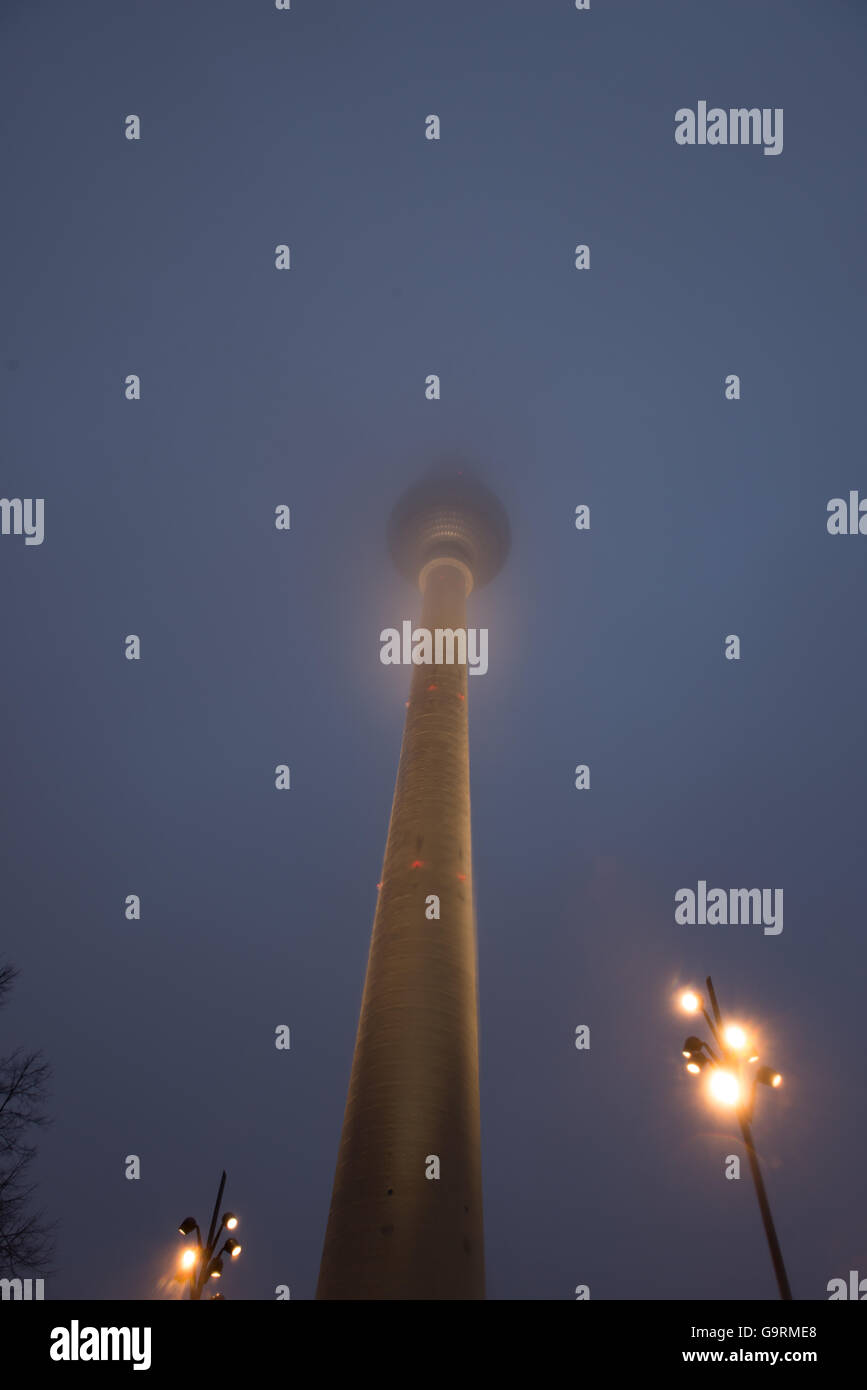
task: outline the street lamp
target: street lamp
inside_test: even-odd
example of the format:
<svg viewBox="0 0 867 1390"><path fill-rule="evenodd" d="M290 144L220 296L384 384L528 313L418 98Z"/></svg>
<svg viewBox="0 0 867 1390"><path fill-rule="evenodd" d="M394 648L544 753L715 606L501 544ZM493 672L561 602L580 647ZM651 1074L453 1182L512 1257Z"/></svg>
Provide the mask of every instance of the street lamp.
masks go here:
<svg viewBox="0 0 867 1390"><path fill-rule="evenodd" d="M681 1009L690 1014L701 1012L712 1034L718 1053L706 1042L694 1035L687 1038L682 1049L688 1071L695 1076L709 1068L708 1088L712 1097L721 1104L735 1109L749 1161L781 1300L793 1299L761 1172L752 1134L752 1122L758 1084L776 1088L783 1082L781 1074L766 1066L749 1071L758 1058L750 1049L750 1040L741 1025L723 1023L711 978L707 976L706 985L713 1018L708 1012L701 995L697 991L687 990L680 997ZM749 1051L749 1060L745 1062L744 1055Z"/></svg>
<svg viewBox="0 0 867 1390"><path fill-rule="evenodd" d="M207 1241L203 1242L200 1229L194 1218L187 1217L178 1228L181 1235L188 1238L194 1231L197 1236L196 1245L185 1249L180 1258L181 1278L190 1280L190 1300L200 1300L204 1287L212 1280L220 1280L223 1270L223 1253L228 1254L233 1260L240 1255L242 1247L236 1240L229 1238L215 1254L216 1244L223 1230L235 1230L238 1225L238 1216L226 1211L218 1222L219 1212L227 1176L223 1171L208 1233ZM211 1295L211 1299L224 1299L222 1292Z"/></svg>

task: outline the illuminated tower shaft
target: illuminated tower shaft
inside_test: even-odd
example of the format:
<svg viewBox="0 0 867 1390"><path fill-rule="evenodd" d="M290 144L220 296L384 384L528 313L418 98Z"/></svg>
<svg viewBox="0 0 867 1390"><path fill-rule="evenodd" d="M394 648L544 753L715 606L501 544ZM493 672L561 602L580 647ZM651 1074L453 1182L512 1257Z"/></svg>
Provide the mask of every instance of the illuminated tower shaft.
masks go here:
<svg viewBox="0 0 867 1390"><path fill-rule="evenodd" d="M485 1297L481 1181L476 937L472 879L466 663L414 666L401 752L317 1295L321 1299L480 1299ZM467 566L442 557L429 562L423 575L422 629L466 630ZM431 916L430 897L439 898L439 917ZM437 1158L440 1177L427 1177Z"/></svg>

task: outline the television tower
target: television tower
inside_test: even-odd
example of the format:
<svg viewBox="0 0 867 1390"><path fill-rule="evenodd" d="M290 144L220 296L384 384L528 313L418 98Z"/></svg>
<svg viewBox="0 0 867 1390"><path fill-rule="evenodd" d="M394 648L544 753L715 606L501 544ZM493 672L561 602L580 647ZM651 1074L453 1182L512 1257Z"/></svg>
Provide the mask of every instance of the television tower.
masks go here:
<svg viewBox="0 0 867 1390"><path fill-rule="evenodd" d="M472 873L466 664L414 665L331 1203L316 1297L331 1300L464 1300L484 1298L478 1050L477 951ZM509 550L509 523L501 504L485 487L461 474L433 476L413 487L396 506L389 527L390 552L399 570L422 590L422 629L466 629L466 596L496 575Z"/></svg>

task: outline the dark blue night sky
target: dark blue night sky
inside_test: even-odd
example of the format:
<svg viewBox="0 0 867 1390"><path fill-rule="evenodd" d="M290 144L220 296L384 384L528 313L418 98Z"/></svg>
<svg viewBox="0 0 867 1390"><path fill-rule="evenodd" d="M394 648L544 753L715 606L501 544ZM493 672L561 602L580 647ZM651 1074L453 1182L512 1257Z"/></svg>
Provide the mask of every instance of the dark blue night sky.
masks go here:
<svg viewBox="0 0 867 1390"><path fill-rule="evenodd" d="M864 453L864 7L853 0L621 0L577 12L569 0L295 0L288 13L263 0L16 2L0 18L4 178L1 494L45 499L45 543L0 535L3 689L0 955L22 971L0 1023L0 1048L42 1047L53 1067L52 1126L39 1137L39 1200L61 1225L48 1298L164 1298L185 1215L207 1222L222 1167L246 1249L225 1283L227 1298L311 1298L316 1285L410 674L379 663L379 630L416 616L419 598L389 563L384 534L393 502L443 450L462 452L508 507L514 546L502 576L471 600L471 623L490 629L489 673L469 684L479 950L483 1150L489 1298L568 1301L583 1282L597 1299L775 1298L776 1292L750 1178L724 1180L724 1155L742 1152L733 1120L705 1105L679 1054L686 1027L670 1006L675 987L712 974L725 1009L760 1028L763 1056L786 1074L783 1089L760 1095L755 1132L796 1298L825 1299L828 1280L867 1267L864 1067L867 537L828 535L827 501L867 487ZM785 110L784 151L675 144L675 110L699 103ZM675 925L674 893L698 884L784 889L785 927ZM274 790L274 766L291 766L291 791ZM129 893L141 894L141 922L124 920ZM124 659L124 637L141 636L141 661ZM141 376L141 401L123 398L127 374ZM591 766L591 790L574 789L576 764ZM123 138L127 114L141 116L141 140ZM741 636L741 660L724 659L726 635ZM590 270L574 269L576 244L591 246ZM576 1025L591 1026L590 1051L574 1049ZM427 114L440 115L441 140L424 139ZM291 271L274 269L279 243L291 246ZM724 399L727 374L740 375L741 400ZM291 531L274 529L277 505L291 507ZM291 1026L291 1050L274 1049L277 1025ZM441 400L424 399L428 374L441 376ZM124 1178L128 1154L141 1156L141 1180ZM579 503L591 507L590 531L574 529Z"/></svg>

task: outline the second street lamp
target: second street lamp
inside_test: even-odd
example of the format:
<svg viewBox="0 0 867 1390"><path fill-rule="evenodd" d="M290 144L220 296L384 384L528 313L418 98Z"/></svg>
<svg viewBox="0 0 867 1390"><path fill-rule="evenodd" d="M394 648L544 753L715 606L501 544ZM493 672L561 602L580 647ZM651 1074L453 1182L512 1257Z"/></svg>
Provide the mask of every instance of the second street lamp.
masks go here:
<svg viewBox="0 0 867 1390"><path fill-rule="evenodd" d="M191 1217L186 1218L179 1227L180 1234L187 1237L196 1232L196 1245L183 1250L180 1260L181 1279L190 1279L190 1300L201 1300L203 1290L210 1280L220 1280L223 1270L223 1253L228 1254L233 1261L241 1254L242 1245L234 1238L227 1238L220 1250L216 1251L217 1242L223 1230L235 1230L238 1225L238 1218L234 1213L226 1212L219 1219L219 1211L226 1182L227 1172L223 1171L208 1233L207 1241L203 1241L198 1223ZM223 1293L216 1293L210 1296L214 1299L224 1299Z"/></svg>
<svg viewBox="0 0 867 1390"><path fill-rule="evenodd" d="M791 1301L792 1295L752 1135L752 1122L758 1084L776 1088L782 1083L782 1075L765 1065L750 1073L748 1069L759 1059L753 1052L745 1062L744 1056L749 1050L749 1040L744 1029L736 1024L724 1025L711 979L707 976L706 985L713 1018L709 1013L701 996L695 990L687 990L681 996L681 1007L689 1014L702 1013L717 1046L717 1054L706 1041L694 1035L687 1038L682 1049L688 1071L696 1076L708 1068L710 1092L717 1101L735 1108L748 1158L781 1299Z"/></svg>

